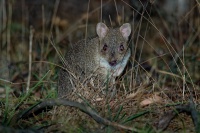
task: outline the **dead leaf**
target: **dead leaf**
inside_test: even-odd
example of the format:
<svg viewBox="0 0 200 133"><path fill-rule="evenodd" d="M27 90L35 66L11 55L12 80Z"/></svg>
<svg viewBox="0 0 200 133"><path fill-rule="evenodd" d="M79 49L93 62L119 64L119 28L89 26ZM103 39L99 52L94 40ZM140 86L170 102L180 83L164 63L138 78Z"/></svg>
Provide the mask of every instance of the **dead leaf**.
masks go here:
<svg viewBox="0 0 200 133"><path fill-rule="evenodd" d="M128 95L127 96L126 98L128 99L132 99L138 94L136 93L132 93Z"/></svg>
<svg viewBox="0 0 200 133"><path fill-rule="evenodd" d="M144 100L141 102L140 101L140 105L143 107L154 103L161 103L162 102L162 98L159 96L155 94L153 96L149 98Z"/></svg>

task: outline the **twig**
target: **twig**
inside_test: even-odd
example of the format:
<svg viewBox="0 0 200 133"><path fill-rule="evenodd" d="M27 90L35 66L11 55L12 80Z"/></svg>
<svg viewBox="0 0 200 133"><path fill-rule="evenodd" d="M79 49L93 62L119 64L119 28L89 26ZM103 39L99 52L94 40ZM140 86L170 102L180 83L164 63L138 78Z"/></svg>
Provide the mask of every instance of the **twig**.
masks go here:
<svg viewBox="0 0 200 133"><path fill-rule="evenodd" d="M15 129L10 127L0 126L0 132L3 133L12 133L10 132L15 133L42 133L38 130L28 129L22 129L24 130L20 129Z"/></svg>
<svg viewBox="0 0 200 133"><path fill-rule="evenodd" d="M56 0L54 5L54 9L51 21L50 30L48 37L49 39L51 36L51 34L53 29L54 23L58 9L60 1L61 0ZM45 55L44 56L45 60L49 52L49 43L50 43L48 39L48 41Z"/></svg>
<svg viewBox="0 0 200 133"><path fill-rule="evenodd" d="M121 24L119 18L118 8L117 7L116 0L114 0L115 7L116 9L117 17L117 21L119 25Z"/></svg>
<svg viewBox="0 0 200 133"><path fill-rule="evenodd" d="M22 113L23 114L18 115L17 121L22 118L26 117L31 114L37 111L38 110L42 109L46 107L53 106L61 106L59 105L68 106L79 108L78 109L92 117L95 121L101 124L108 125L106 126L111 126L118 129L122 129L135 132L138 132L139 130L132 127L128 127L117 123L116 122L112 122L102 117L94 111L89 107L84 104L68 100L64 99L48 99L39 103L33 107L29 110Z"/></svg>
<svg viewBox="0 0 200 133"><path fill-rule="evenodd" d="M26 92L28 93L29 91L30 85L31 73L32 59L32 47L33 35L34 31L31 25L30 30L29 43L29 70L27 84Z"/></svg>
<svg viewBox="0 0 200 133"><path fill-rule="evenodd" d="M190 100L189 105L189 107L191 115L195 128L196 133L200 133L200 114L197 110L196 108L193 100Z"/></svg>
<svg viewBox="0 0 200 133"><path fill-rule="evenodd" d="M159 121L158 125L158 129L165 130L167 128L171 121L172 120L180 113L184 113L185 112L190 114L191 116L195 127L196 133L200 133L200 113L196 110L195 105L193 101L194 100L190 100L190 102L189 103L185 105L181 105L176 107L175 110L172 110L166 113L165 114Z"/></svg>
<svg viewBox="0 0 200 133"><path fill-rule="evenodd" d="M12 1L10 0L8 2L8 14L7 23L7 27L6 31L7 35L6 34L7 38L6 36L7 46L7 61L10 62L11 60L11 54L10 56L11 48L11 39L10 41L11 37L11 30L12 16Z"/></svg>
<svg viewBox="0 0 200 133"><path fill-rule="evenodd" d="M0 26L1 24L0 29L1 36L2 40L1 38L0 48L0 52L2 52L2 49L4 45L5 45L7 40L6 41L5 37L3 37L5 33L2 32L6 29L7 23L6 24L7 20L6 8L6 4L5 0L1 0L0 3L0 13L1 11L0 16Z"/></svg>

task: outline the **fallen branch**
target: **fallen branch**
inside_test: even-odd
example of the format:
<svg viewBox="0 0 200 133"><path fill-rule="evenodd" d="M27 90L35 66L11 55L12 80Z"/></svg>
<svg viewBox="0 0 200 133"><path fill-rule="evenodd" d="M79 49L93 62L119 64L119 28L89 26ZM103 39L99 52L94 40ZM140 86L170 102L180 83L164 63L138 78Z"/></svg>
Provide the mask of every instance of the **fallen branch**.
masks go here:
<svg viewBox="0 0 200 133"><path fill-rule="evenodd" d="M10 127L0 126L0 132L3 133L43 133L39 131L40 130L26 129L15 129Z"/></svg>
<svg viewBox="0 0 200 133"><path fill-rule="evenodd" d="M196 133L200 133L200 113L196 110L195 105L193 101L194 100L190 100L190 102L188 104L184 105L180 105L175 108L175 109L168 112L163 115L165 116L161 116L163 117L159 120L158 126L157 128L163 131L164 130L167 128L171 121L172 120L179 114L182 113L187 113L191 115L195 128Z"/></svg>
<svg viewBox="0 0 200 133"><path fill-rule="evenodd" d="M19 115L18 116L16 120L18 121L20 119L26 117L35 112L39 110L47 107L58 106L62 105L65 106L69 106L78 108L78 109L92 117L95 121L99 123L107 126L111 126L117 129L122 129L130 131L138 132L139 130L132 127L128 127L117 123L116 122L112 122L102 117L85 104L72 101L64 99L48 99L39 103L30 109L31 110L26 111Z"/></svg>

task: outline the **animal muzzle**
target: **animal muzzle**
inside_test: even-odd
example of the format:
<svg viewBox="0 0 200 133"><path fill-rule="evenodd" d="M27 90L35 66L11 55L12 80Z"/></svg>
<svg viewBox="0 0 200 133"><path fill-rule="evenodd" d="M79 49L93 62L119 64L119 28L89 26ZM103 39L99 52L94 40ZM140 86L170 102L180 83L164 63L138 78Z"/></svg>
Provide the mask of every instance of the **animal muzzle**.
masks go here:
<svg viewBox="0 0 200 133"><path fill-rule="evenodd" d="M114 61L109 62L110 66L116 66L117 64L117 60L112 60Z"/></svg>

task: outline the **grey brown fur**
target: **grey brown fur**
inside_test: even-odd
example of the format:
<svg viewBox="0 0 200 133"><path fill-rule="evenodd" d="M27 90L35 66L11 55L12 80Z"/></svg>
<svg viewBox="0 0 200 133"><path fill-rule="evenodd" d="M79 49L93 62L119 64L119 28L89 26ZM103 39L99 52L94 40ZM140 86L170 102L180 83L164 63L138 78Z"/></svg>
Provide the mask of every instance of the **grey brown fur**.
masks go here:
<svg viewBox="0 0 200 133"><path fill-rule="evenodd" d="M85 79L89 78L95 80L99 80L102 87L108 77L114 83L116 77L120 75L124 69L127 63L130 56L130 50L127 43L129 36L131 32L131 27L129 23L124 24L119 28L114 29L112 28L109 29L104 23L98 23L96 29L98 37L91 39L86 40L82 40L71 46L67 52L65 57L65 61L64 66L67 70L60 70L58 82L58 97L65 97L69 95L73 90L75 86L74 86L77 82L81 82L86 81Z"/></svg>

